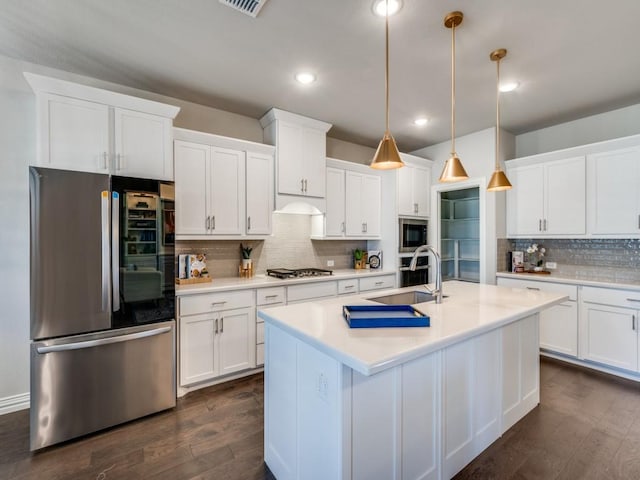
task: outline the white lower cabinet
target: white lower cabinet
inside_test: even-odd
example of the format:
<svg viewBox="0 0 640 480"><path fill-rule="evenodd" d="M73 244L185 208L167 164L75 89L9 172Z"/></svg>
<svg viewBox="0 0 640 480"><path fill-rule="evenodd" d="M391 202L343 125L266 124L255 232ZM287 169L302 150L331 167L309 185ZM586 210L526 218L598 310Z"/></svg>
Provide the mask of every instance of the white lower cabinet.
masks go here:
<svg viewBox="0 0 640 480"><path fill-rule="evenodd" d="M386 289L395 287L395 281L396 277L395 274L386 275L371 277L361 278L359 281L359 290L362 292L372 290Z"/></svg>
<svg viewBox="0 0 640 480"><path fill-rule="evenodd" d="M286 291L285 287L272 287L268 288L256 289L256 304L258 308L282 305L286 305ZM264 321L256 315L256 366L259 367L264 364Z"/></svg>
<svg viewBox="0 0 640 480"><path fill-rule="evenodd" d="M180 374L179 385L185 387L233 373L254 368L256 351L255 334L255 310L252 290L196 295L180 298L179 335L180 342L179 347Z"/></svg>
<svg viewBox="0 0 640 480"><path fill-rule="evenodd" d="M583 333L581 340L581 348L584 359L634 372L640 371L639 357L638 320L640 313L640 292L589 287L583 287L583 303L581 313L581 318Z"/></svg>
<svg viewBox="0 0 640 480"><path fill-rule="evenodd" d="M537 291L545 291L564 294L569 296L569 300L544 310L540 314L540 330L539 334L540 342L540 348L552 352L574 357L578 357L578 319L577 286L521 279L497 278L497 285L502 286Z"/></svg>

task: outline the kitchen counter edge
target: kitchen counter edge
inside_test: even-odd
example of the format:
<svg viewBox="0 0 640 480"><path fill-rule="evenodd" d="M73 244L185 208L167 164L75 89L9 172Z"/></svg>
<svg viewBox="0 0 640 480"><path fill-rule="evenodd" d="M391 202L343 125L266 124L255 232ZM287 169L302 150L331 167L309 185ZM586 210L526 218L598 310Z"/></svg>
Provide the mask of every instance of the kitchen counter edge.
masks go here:
<svg viewBox="0 0 640 480"><path fill-rule="evenodd" d="M495 277L502 278L507 278L554 283L574 285L589 286L604 288L640 291L640 283L625 283L629 281L603 280L597 280L581 278L580 276L566 276L550 274L548 275L505 272L497 272Z"/></svg>

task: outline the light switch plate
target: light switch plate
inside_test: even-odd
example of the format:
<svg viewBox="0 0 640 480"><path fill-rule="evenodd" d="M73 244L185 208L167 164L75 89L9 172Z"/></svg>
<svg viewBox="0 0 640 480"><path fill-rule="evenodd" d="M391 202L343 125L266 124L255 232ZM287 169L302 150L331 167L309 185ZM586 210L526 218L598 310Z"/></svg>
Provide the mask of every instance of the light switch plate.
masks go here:
<svg viewBox="0 0 640 480"><path fill-rule="evenodd" d="M547 267L545 268L552 270L557 268L557 263L555 262L546 262L545 266Z"/></svg>

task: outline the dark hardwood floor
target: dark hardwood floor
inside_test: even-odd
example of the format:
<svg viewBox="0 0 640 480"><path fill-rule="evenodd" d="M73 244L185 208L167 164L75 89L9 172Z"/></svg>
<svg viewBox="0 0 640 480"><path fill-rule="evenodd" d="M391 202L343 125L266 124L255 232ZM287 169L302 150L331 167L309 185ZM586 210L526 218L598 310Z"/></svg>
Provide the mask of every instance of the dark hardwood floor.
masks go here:
<svg viewBox="0 0 640 480"><path fill-rule="evenodd" d="M243 480L274 479L263 463L263 376L255 376L194 392L179 400L175 410L158 414L32 454L28 451L28 410L0 416L0 479L96 479L100 480L133 479L202 480L206 479ZM541 404L462 471L455 479L640 479L640 384L545 359L541 363Z"/></svg>

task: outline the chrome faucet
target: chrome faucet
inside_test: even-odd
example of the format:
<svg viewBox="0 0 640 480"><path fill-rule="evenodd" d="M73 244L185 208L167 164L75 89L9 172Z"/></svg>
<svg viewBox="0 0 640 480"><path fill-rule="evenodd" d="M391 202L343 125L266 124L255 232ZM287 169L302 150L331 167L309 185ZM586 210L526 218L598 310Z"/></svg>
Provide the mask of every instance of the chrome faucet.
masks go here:
<svg viewBox="0 0 640 480"><path fill-rule="evenodd" d="M435 296L435 303L439 304L442 303L443 294L442 289L442 280L441 257L434 247L427 245L422 245L415 250L409 266L409 271L415 271L419 254L424 251L430 252L433 256L435 260L435 265L436 269L435 274L435 286L432 290L426 284L424 285L429 294Z"/></svg>

